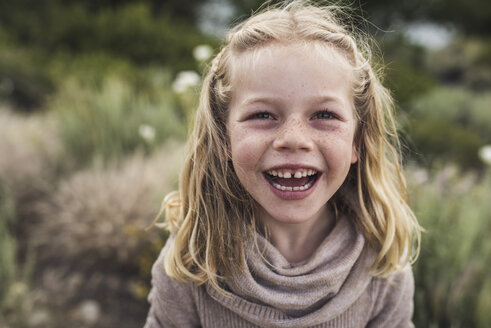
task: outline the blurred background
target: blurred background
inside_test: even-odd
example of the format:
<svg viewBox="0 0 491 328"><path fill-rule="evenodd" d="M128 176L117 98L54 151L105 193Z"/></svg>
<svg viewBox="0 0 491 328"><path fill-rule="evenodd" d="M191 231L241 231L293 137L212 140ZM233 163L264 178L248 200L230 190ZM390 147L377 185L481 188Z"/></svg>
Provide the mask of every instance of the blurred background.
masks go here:
<svg viewBox="0 0 491 328"><path fill-rule="evenodd" d="M150 285L150 268L165 241L166 233L156 228L145 230L156 214L163 195L177 187L177 176L183 157L183 146L196 103L203 69L219 47L223 33L230 25L243 19L262 3L254 0L44 0L0 0L0 327L142 327L148 310L146 298ZM420 257L414 267L416 286L414 321L417 327L491 327L491 140L491 2L484 0L367 0L351 2L355 14L367 18L371 23L354 17L356 26L373 34L378 44L379 65L385 70L385 83L395 96L412 206L425 230Z"/></svg>

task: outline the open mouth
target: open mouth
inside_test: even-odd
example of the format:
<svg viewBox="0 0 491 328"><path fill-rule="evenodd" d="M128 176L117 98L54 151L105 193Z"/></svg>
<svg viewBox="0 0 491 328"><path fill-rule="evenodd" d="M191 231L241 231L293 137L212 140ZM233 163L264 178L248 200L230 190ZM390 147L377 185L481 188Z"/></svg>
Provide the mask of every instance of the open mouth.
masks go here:
<svg viewBox="0 0 491 328"><path fill-rule="evenodd" d="M282 191L304 191L310 189L318 179L321 173L315 170L311 169L302 169L296 170L284 169L279 170L267 170L264 174L269 183L275 188Z"/></svg>

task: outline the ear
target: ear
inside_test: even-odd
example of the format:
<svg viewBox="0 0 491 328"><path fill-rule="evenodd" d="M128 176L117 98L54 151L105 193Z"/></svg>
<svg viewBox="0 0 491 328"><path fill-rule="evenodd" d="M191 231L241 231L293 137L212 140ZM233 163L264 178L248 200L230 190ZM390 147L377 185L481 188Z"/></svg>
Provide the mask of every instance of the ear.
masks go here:
<svg viewBox="0 0 491 328"><path fill-rule="evenodd" d="M352 151L351 164L353 164L357 162L359 158L359 152L361 145L361 137L363 126L363 122L361 121L360 120L356 127L355 132L353 139L352 146Z"/></svg>
<svg viewBox="0 0 491 328"><path fill-rule="evenodd" d="M353 142L352 148L352 152L351 163L352 164L356 163L358 160L358 148L356 142Z"/></svg>

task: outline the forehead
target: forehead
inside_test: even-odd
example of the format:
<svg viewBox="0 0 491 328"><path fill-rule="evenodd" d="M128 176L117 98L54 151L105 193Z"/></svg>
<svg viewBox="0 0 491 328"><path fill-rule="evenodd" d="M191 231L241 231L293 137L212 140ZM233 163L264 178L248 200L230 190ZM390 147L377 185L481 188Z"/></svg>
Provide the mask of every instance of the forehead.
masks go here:
<svg viewBox="0 0 491 328"><path fill-rule="evenodd" d="M352 84L354 73L352 66L343 54L335 48L327 44L315 41L311 42L274 43L237 54L232 57L230 73L233 99L243 95L246 90L262 93L274 93L283 94L290 91L297 93L301 92L304 97L318 97L330 92L341 93L346 97L352 98Z"/></svg>
<svg viewBox="0 0 491 328"><path fill-rule="evenodd" d="M348 77L352 77L354 68L349 62L345 55L339 50L327 43L316 41L295 41L291 42L275 42L249 50L236 53L232 55L230 71L231 80L243 73L248 73L255 72L263 68L264 64L268 65L275 64L282 65L285 60L292 59L291 56L295 57L297 65L312 64L318 64L320 68L325 67L326 63L330 64L336 68L344 70Z"/></svg>

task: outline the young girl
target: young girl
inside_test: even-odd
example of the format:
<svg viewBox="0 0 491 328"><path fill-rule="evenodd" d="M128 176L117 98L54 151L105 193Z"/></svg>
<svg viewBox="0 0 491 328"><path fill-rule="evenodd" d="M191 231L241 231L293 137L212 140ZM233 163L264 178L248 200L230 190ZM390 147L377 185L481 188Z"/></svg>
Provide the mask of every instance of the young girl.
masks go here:
<svg viewBox="0 0 491 328"><path fill-rule="evenodd" d="M226 44L214 60L204 82L193 132L189 140L189 150L181 176L179 192L170 195L164 200L168 228L172 233L153 269L153 287L149 297L151 307L144 327L411 327L414 284L409 262L414 241L419 241L419 226L406 201L406 189L399 162L397 137L392 112L391 98L372 69L367 51L339 22L337 8L317 7L302 1L294 1L277 8L270 8L250 18L230 31Z"/></svg>

